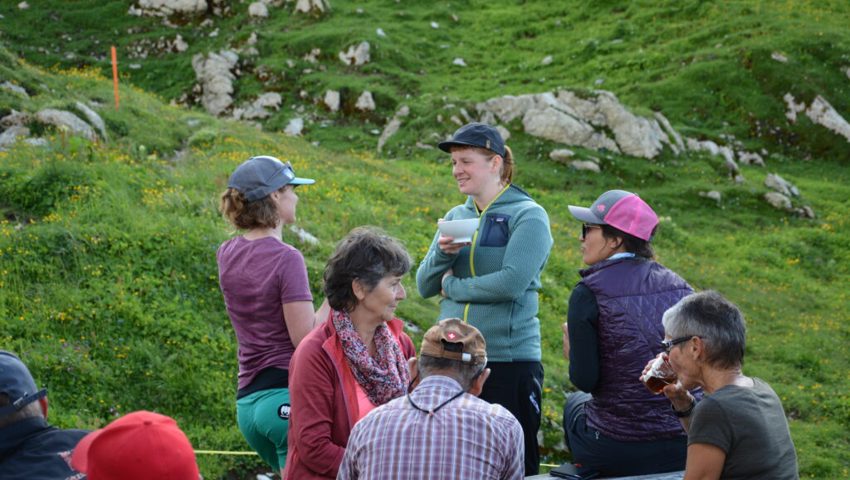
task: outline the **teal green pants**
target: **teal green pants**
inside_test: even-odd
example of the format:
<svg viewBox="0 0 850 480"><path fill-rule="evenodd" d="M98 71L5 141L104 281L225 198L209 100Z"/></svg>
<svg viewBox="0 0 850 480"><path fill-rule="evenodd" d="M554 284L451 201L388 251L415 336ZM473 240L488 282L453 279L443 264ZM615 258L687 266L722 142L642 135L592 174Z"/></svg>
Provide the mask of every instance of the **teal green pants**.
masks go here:
<svg viewBox="0 0 850 480"><path fill-rule="evenodd" d="M273 468L275 472L279 472L285 465L287 453L287 441L289 421L290 397L288 388L279 388L259 391L237 400L237 420L240 430L250 446Z"/></svg>

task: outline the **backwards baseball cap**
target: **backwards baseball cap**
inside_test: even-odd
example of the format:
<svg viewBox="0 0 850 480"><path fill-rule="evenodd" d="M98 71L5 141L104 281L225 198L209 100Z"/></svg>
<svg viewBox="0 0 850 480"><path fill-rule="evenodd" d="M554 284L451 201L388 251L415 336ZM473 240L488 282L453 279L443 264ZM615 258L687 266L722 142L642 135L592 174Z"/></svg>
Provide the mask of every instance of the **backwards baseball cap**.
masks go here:
<svg viewBox="0 0 850 480"><path fill-rule="evenodd" d="M657 216L650 206L635 194L627 191L619 190L609 190L598 197L596 201L588 208L569 205L569 211L576 218L586 223L602 225L609 225L621 231L646 241L650 241L653 231L659 222Z"/></svg>
<svg viewBox="0 0 850 480"><path fill-rule="evenodd" d="M0 417L14 413L20 410L30 403L46 396L47 389L38 389L32 376L25 364L13 353L0 350L0 393L8 395L10 404L0 408Z"/></svg>
<svg viewBox="0 0 850 480"><path fill-rule="evenodd" d="M449 359L472 364L487 364L486 342L479 330L457 318L449 318L441 321L426 332L423 339L420 354L432 357Z"/></svg>
<svg viewBox="0 0 850 480"><path fill-rule="evenodd" d="M90 433L81 439L73 451L71 463L73 468L87 475L88 480L141 480L146 479L175 480L199 480L199 472L191 443L172 418L148 411L137 411L118 418L105 427Z"/></svg>
<svg viewBox="0 0 850 480"><path fill-rule="evenodd" d="M495 128L489 125L481 123L469 123L456 130L452 138L446 141L439 143L438 147L442 150L450 153L453 146L464 146L485 148L503 156L505 155L505 145L501 135Z"/></svg>
<svg viewBox="0 0 850 480"><path fill-rule="evenodd" d="M259 200L288 184L297 185L308 185L316 182L312 179L296 177L290 162L283 163L275 157L267 156L255 156L240 164L230 177L228 183L228 187L236 189L243 194L248 202Z"/></svg>

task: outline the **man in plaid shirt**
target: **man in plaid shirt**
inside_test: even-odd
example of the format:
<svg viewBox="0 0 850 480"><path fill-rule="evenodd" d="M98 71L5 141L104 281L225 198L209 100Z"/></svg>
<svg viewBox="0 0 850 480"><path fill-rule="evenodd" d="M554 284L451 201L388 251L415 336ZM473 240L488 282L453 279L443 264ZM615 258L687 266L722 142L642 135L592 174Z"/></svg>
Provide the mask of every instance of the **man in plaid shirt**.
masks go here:
<svg viewBox="0 0 850 480"><path fill-rule="evenodd" d="M524 474L524 444L522 428L513 415L500 405L488 403L477 398L490 372L487 368L486 345L484 338L477 329L459 319L444 319L427 331L423 339L419 359L413 358L410 362L414 390L406 396L397 398L371 412L354 426L336 479L404 480L429 479L522 479Z"/></svg>

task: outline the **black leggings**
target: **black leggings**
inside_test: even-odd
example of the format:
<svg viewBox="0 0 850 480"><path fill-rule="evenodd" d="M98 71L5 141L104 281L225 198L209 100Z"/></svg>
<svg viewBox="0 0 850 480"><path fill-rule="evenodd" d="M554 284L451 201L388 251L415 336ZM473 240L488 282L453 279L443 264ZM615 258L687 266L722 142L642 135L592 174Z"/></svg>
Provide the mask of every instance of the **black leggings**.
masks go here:
<svg viewBox="0 0 850 480"><path fill-rule="evenodd" d="M502 405L516 417L523 429L525 449L525 476L538 475L540 462L537 435L540 426L542 403L542 389L544 374L542 362L530 361L532 362L496 362L488 363L487 367L491 369L491 373L484 385L480 398L488 402Z"/></svg>

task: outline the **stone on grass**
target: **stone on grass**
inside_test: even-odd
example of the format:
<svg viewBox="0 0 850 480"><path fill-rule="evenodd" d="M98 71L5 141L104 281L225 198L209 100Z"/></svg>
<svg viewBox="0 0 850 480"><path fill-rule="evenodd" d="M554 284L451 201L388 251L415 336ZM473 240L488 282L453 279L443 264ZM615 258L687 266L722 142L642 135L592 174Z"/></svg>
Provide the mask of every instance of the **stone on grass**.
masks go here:
<svg viewBox="0 0 850 480"><path fill-rule="evenodd" d="M208 7L208 2L205 0L138 0L139 14L166 17L176 14L195 15L204 13ZM129 13L136 14L134 11Z"/></svg>
<svg viewBox="0 0 850 480"><path fill-rule="evenodd" d="M331 90L327 90L325 94L323 99L323 103L328 107L331 112L338 112L340 105L340 95L339 91Z"/></svg>
<svg viewBox="0 0 850 480"><path fill-rule="evenodd" d="M302 118L292 118L288 123L284 131L287 135L294 136L300 136L304 127L304 123Z"/></svg>
<svg viewBox="0 0 850 480"><path fill-rule="evenodd" d="M71 112L53 109L44 109L36 113L35 117L40 123L52 125L61 130L66 130L72 134L84 137L92 141L96 140L97 136L91 126Z"/></svg>
<svg viewBox="0 0 850 480"><path fill-rule="evenodd" d="M4 81L0 86L1 89L7 90L20 95L26 98L29 98L29 96L25 89L8 81Z"/></svg>
<svg viewBox="0 0 850 480"><path fill-rule="evenodd" d="M541 61L541 65L545 65L543 66L550 65L553 61L553 57L550 55L546 55Z"/></svg>
<svg viewBox="0 0 850 480"><path fill-rule="evenodd" d="M771 58L776 61L782 63L786 63L788 62L788 58L783 54L779 52L775 51L771 53Z"/></svg>
<svg viewBox="0 0 850 480"><path fill-rule="evenodd" d="M381 153L385 144L399 129L403 119L409 115L410 111L409 107L405 105L402 105L385 127L379 138L377 146L377 152Z"/></svg>
<svg viewBox="0 0 850 480"><path fill-rule="evenodd" d="M829 130L842 136L850 142L850 125L832 106L824 97L818 95L813 101L806 111L806 115L815 123L824 126Z"/></svg>
<svg viewBox="0 0 850 480"><path fill-rule="evenodd" d="M17 142L19 138L25 138L29 136L30 130L26 127L18 125L13 125L0 133L0 150L3 150Z"/></svg>
<svg viewBox="0 0 850 480"><path fill-rule="evenodd" d="M233 83L235 76L232 72L238 62L239 57L234 51L223 50L218 53L212 52L205 55L197 53L192 59L192 65L195 72L196 78L202 89L201 101L206 111L214 115L219 115L231 107L233 100L231 96L234 90Z"/></svg>
<svg viewBox="0 0 850 480"><path fill-rule="evenodd" d="M600 173L600 169L599 164L595 162L590 160L574 160L569 162L569 166L576 170L581 171L589 171L595 173Z"/></svg>
<svg viewBox="0 0 850 480"><path fill-rule="evenodd" d="M496 125L495 128L500 134L505 142L511 137L511 133L508 129L501 125Z"/></svg>
<svg viewBox="0 0 850 480"><path fill-rule="evenodd" d="M330 10L330 4L328 0L297 0L294 11L300 13L308 13L321 14Z"/></svg>
<svg viewBox="0 0 850 480"><path fill-rule="evenodd" d="M16 6L20 9L23 10L29 9L29 4L25 1L21 2Z"/></svg>
<svg viewBox="0 0 850 480"><path fill-rule="evenodd" d="M550 152L549 156L551 160L561 163L565 163L571 159L575 155L573 151L568 149L558 149Z"/></svg>
<svg viewBox="0 0 850 480"><path fill-rule="evenodd" d="M31 116L27 113L17 111L13 109L9 114L0 119L0 127L7 128L11 126L23 126L31 120Z"/></svg>
<svg viewBox="0 0 850 480"><path fill-rule="evenodd" d="M300 242L312 245L317 245L320 243L318 238L308 232L297 226L293 224L289 227L291 232L293 232L298 238Z"/></svg>
<svg viewBox="0 0 850 480"><path fill-rule="evenodd" d="M377 28L376 31L376 35L380 37L386 37L386 33L384 32L382 28Z"/></svg>
<svg viewBox="0 0 850 480"><path fill-rule="evenodd" d="M376 107L372 94L368 91L364 91L358 98L355 105L355 109L362 111L374 111Z"/></svg>
<svg viewBox="0 0 850 480"><path fill-rule="evenodd" d="M269 16L269 12L268 8L266 4L260 1L249 4L248 14L252 17L262 18L266 18Z"/></svg>
<svg viewBox="0 0 850 480"><path fill-rule="evenodd" d="M796 186L781 177L777 174L768 174L765 179L765 186L786 196L800 197L800 192Z"/></svg>
<svg viewBox="0 0 850 480"><path fill-rule="evenodd" d="M108 140L105 124L101 117L96 112L80 101L77 101L75 105L78 110L85 116L89 124L96 128L102 138Z"/></svg>
<svg viewBox="0 0 850 480"><path fill-rule="evenodd" d="M704 192L699 192L699 196L713 200L719 205L721 202L722 196L720 192L715 190L710 190L712 191Z"/></svg>
<svg viewBox="0 0 850 480"><path fill-rule="evenodd" d="M772 206L775 208L787 211L791 210L792 206L791 201L788 197L778 192L767 192L764 196L765 200Z"/></svg>
<svg viewBox="0 0 850 480"><path fill-rule="evenodd" d="M339 59L347 65L359 66L369 62L370 60L370 44L366 40L356 45L351 45L346 52L339 52Z"/></svg>
<svg viewBox="0 0 850 480"><path fill-rule="evenodd" d="M458 57L453 60L452 64L457 66L466 67L467 65L463 58Z"/></svg>

